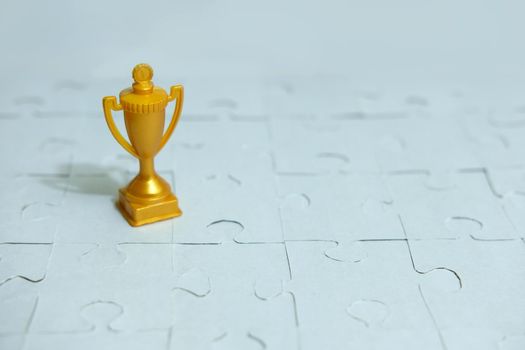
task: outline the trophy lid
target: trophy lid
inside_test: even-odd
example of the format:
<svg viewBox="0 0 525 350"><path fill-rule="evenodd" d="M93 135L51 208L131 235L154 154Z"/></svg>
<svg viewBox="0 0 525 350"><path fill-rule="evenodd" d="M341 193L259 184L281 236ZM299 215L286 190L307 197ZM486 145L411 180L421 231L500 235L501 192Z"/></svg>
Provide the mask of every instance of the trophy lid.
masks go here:
<svg viewBox="0 0 525 350"><path fill-rule="evenodd" d="M122 105L124 110L135 113L145 113L162 111L166 107L168 98L166 91L159 87L154 86L152 81L153 73L153 69L147 64L142 63L135 66L132 72L132 76L134 80L132 87L122 90L120 94L120 102Z"/></svg>

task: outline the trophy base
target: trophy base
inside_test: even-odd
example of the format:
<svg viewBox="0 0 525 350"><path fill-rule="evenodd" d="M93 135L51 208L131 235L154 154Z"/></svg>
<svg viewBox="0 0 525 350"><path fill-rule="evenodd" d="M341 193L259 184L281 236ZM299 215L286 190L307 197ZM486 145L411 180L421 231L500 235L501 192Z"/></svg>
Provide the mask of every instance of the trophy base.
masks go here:
<svg viewBox="0 0 525 350"><path fill-rule="evenodd" d="M124 188L119 190L119 199L117 205L122 214L131 226L140 226L180 216L182 213L178 205L178 200L176 196L171 193L160 200L148 203L147 201L140 201L135 200L126 194L126 189Z"/></svg>

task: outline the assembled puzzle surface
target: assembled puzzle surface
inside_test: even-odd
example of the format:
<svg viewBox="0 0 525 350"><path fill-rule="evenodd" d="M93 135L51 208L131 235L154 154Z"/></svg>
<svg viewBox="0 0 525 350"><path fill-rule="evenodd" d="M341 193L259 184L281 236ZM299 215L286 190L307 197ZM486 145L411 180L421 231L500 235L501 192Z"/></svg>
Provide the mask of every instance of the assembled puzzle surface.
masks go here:
<svg viewBox="0 0 525 350"><path fill-rule="evenodd" d="M156 170L171 183L184 214L178 218L136 228L130 227L115 207L117 192L137 171L138 163L114 142L105 123L99 99L125 86L123 82L51 82L42 89L2 95L5 111L0 114L1 193L0 224L0 349L87 349L304 349L494 349L525 349L525 112L519 101L495 96L485 100L478 92L445 90L438 91L362 90L340 81L319 83L290 80L264 84L251 81L226 83L216 90L206 81L185 81L186 101L180 122L170 142L156 159ZM115 112L115 120L122 122L122 115Z"/></svg>

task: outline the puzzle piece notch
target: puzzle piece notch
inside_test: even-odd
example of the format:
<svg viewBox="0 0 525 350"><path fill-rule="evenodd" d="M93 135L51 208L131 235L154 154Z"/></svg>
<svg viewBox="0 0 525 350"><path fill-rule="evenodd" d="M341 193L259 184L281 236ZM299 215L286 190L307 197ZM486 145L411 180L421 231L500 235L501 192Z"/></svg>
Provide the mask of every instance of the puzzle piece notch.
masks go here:
<svg viewBox="0 0 525 350"><path fill-rule="evenodd" d="M460 291L463 286L461 277L457 272L450 268L446 267L434 267L429 270L425 271L420 271L416 269L416 272L422 275L426 275L420 285L422 289L422 293L428 291L435 293L451 293Z"/></svg>
<svg viewBox="0 0 525 350"><path fill-rule="evenodd" d="M429 290L435 294L440 293L450 293L460 291L463 286L463 282L459 273L451 268L444 266L440 266L436 264L421 269L416 263L411 244L413 244L411 240L409 239L406 231L404 231L405 235L405 241L413 270L417 273L426 277L418 286L421 297L426 305L426 302L423 291ZM405 228L401 217L399 217L400 222L402 227ZM468 219L467 223L471 223Z"/></svg>
<svg viewBox="0 0 525 350"><path fill-rule="evenodd" d="M23 206L21 210L21 217L23 221L30 221L35 222L47 220L51 219L56 214L58 205L54 203L43 202L31 202L33 203L28 203Z"/></svg>
<svg viewBox="0 0 525 350"><path fill-rule="evenodd" d="M249 331L235 330L226 330L219 326L206 329L202 329L198 331L191 331L173 328L171 332L171 340L170 349L183 349L208 350L212 349L216 350L227 349L249 349L254 350L272 348L273 345L280 345L278 344L268 344L258 335Z"/></svg>
<svg viewBox="0 0 525 350"><path fill-rule="evenodd" d="M122 245L96 244L93 248L83 253L80 258L80 263L87 265L95 271L118 266L124 264L126 260L126 255L120 247Z"/></svg>
<svg viewBox="0 0 525 350"><path fill-rule="evenodd" d="M473 218L467 217L448 217L445 221L446 228L452 233L460 237L463 235L468 235L470 238L475 239L480 236L483 228L483 223Z"/></svg>
<svg viewBox="0 0 525 350"><path fill-rule="evenodd" d="M357 263L367 258L367 253L363 246L363 243L360 241L348 241L344 235L339 235L337 239L338 239L336 247L327 249L325 252L325 256L336 261L345 262L350 262Z"/></svg>
<svg viewBox="0 0 525 350"><path fill-rule="evenodd" d="M220 220L214 221L207 225L207 230L213 235L217 237L221 237L221 243L226 242L234 241L238 243L242 243L236 240L236 237L242 233L246 229L239 221L224 219Z"/></svg>
<svg viewBox="0 0 525 350"><path fill-rule="evenodd" d="M264 340L253 334L249 332L238 334L238 332L225 332L213 340L211 348L214 350L229 350L233 349L254 350L259 350L266 349L267 347Z"/></svg>
<svg viewBox="0 0 525 350"><path fill-rule="evenodd" d="M383 302L378 300L372 300L362 299L354 301L347 309L347 312L351 317L360 322L367 328L374 327L381 327L381 325L388 316L390 312L387 305Z"/></svg>
<svg viewBox="0 0 525 350"><path fill-rule="evenodd" d="M327 172L336 172L344 174L348 172L348 166L350 163L350 158L344 154L335 152L320 152L314 156L320 161L317 164L324 169L328 169Z"/></svg>
<svg viewBox="0 0 525 350"><path fill-rule="evenodd" d="M0 286L16 278L20 278L32 283L38 283L43 281L46 275L48 263L52 249L52 244L0 244Z"/></svg>
<svg viewBox="0 0 525 350"><path fill-rule="evenodd" d="M517 104L513 103L500 108L496 110L492 109L487 112L488 116L488 123L494 128L500 129L504 129L511 128L509 129L521 128L525 126L525 106L522 104Z"/></svg>
<svg viewBox="0 0 525 350"><path fill-rule="evenodd" d="M123 314L124 310L122 306L112 301L96 301L82 307L81 312L81 316L85 318L87 322L91 324L91 330L97 332L113 332L116 330L111 327L112 322Z"/></svg>
<svg viewBox="0 0 525 350"><path fill-rule="evenodd" d="M231 219L218 219L210 222L199 232L194 232L192 237L187 241L176 235L174 238L177 244L203 244L201 245L211 244L220 245L218 244L241 243L243 242L236 240L241 236L245 229L244 225L239 221Z"/></svg>
<svg viewBox="0 0 525 350"><path fill-rule="evenodd" d="M212 289L210 278L205 272L197 268L193 268L181 275L176 284L177 286L173 290L180 290L188 293L196 297L201 298L206 296L211 293Z"/></svg>

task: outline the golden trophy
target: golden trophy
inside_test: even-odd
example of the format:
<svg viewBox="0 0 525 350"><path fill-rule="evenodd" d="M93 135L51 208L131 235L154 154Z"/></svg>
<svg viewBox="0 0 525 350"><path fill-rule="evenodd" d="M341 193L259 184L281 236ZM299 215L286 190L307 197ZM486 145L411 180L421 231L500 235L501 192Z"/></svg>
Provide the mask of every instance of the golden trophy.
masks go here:
<svg viewBox="0 0 525 350"><path fill-rule="evenodd" d="M134 67L132 74L134 82L131 88L127 88L120 92L120 105L115 96L103 97L103 108L106 121L111 133L119 144L128 152L139 160L140 170L137 176L125 187L119 190L119 198L117 204L122 214L131 226L138 226L179 216L182 214L178 204L178 199L172 192L169 184L154 171L154 157L165 145L174 131L179 119L183 103L183 85L171 86L169 97L164 89L154 86L152 80L153 70L148 64L139 64ZM123 111L129 143L121 134L115 124L112 115L111 111ZM165 108L168 102L176 100L173 117L168 127L164 133L165 117Z"/></svg>

